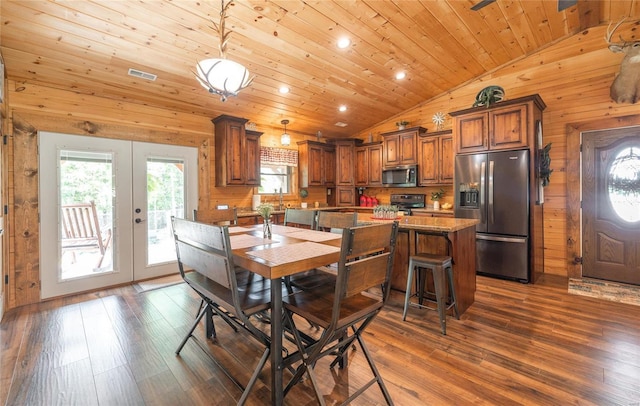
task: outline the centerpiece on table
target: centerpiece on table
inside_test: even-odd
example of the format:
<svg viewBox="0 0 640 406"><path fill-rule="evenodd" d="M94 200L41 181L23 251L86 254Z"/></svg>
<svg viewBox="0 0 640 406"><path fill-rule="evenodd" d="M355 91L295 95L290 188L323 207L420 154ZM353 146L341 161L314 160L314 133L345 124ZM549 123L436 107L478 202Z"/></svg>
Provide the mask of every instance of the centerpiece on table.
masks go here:
<svg viewBox="0 0 640 406"><path fill-rule="evenodd" d="M264 203L259 205L256 209L257 213L263 218L263 238L271 239L272 235L271 219L271 215L273 211L273 205L268 203Z"/></svg>

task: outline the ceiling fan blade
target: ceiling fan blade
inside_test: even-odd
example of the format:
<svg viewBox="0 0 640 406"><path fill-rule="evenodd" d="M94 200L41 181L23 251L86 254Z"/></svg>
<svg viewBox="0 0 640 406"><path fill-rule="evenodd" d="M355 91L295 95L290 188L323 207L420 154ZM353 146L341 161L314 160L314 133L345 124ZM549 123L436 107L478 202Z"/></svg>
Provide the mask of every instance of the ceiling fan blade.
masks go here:
<svg viewBox="0 0 640 406"><path fill-rule="evenodd" d="M576 4L577 4L577 0L558 0L558 12L562 11Z"/></svg>
<svg viewBox="0 0 640 406"><path fill-rule="evenodd" d="M470 10L476 11L480 10L482 8L496 1L497 0L482 0L470 8L472 9Z"/></svg>

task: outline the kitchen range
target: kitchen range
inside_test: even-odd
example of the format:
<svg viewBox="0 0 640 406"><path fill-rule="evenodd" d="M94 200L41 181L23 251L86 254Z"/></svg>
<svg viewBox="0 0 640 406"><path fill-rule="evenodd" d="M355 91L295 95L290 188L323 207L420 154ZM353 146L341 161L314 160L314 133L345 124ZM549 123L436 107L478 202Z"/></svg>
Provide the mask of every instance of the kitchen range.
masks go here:
<svg viewBox="0 0 640 406"><path fill-rule="evenodd" d="M390 204L398 207L400 211L407 215L411 215L411 209L420 208L425 208L425 194L390 194Z"/></svg>

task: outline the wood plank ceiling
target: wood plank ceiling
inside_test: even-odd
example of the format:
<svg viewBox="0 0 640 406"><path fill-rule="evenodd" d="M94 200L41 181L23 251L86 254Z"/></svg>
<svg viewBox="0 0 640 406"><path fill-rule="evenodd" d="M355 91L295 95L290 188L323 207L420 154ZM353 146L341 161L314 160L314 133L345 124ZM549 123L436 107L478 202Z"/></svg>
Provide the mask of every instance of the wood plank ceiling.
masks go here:
<svg viewBox="0 0 640 406"><path fill-rule="evenodd" d="M212 117L223 114L245 117L258 124L258 130L281 129L281 119L290 119L289 131L314 136L319 130L327 137L348 137L488 72L589 27L630 15L637 6L637 1L579 0L577 4L559 13L554 0L498 0L477 11L470 10L477 0L306 0L237 0L228 13L227 28L233 30L226 57L247 66L255 80L250 87L223 103L200 86L194 78L195 62L208 57L218 57L219 38L210 26L219 20L220 0L126 1L100 0L2 0L0 42L8 79L25 82ZM155 74L159 77L153 82L128 76L129 67ZM343 36L351 38L351 45L342 51L335 43ZM406 70L407 78L396 81L395 73ZM282 95L278 90L281 85L290 86L290 93ZM339 105L347 105L347 112L338 112ZM336 127L337 122L347 123L346 127Z"/></svg>

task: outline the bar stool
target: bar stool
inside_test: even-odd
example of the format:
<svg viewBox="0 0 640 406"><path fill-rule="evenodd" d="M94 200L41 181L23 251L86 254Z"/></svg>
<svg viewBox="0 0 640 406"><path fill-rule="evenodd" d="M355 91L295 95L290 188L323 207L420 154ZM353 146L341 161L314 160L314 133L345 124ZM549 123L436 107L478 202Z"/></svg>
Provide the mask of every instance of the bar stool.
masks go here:
<svg viewBox="0 0 640 406"><path fill-rule="evenodd" d="M402 320L405 321L408 308L411 305L421 308L430 308L423 304L425 300L432 303L436 303L443 335L446 335L446 313L452 306L456 319L459 319L459 314L454 286L452 263L452 257L446 256L427 254L419 254L410 257L407 281L407 286ZM425 291L426 277L426 271L430 271L433 276L435 292ZM414 272L417 267L418 273L416 277L416 293L411 294L411 287L414 276ZM449 297L445 297L445 272L447 276ZM409 300L415 296L419 299L417 303L413 303ZM435 297L435 301L427 296Z"/></svg>

